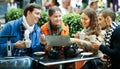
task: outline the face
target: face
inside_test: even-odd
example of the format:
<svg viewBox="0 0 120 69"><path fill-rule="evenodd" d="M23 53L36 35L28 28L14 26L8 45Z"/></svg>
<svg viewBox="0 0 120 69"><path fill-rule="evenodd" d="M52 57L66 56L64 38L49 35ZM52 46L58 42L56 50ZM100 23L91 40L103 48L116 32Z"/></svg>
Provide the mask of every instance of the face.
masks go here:
<svg viewBox="0 0 120 69"><path fill-rule="evenodd" d="M102 14L99 14L98 17L98 22L101 28L101 29L105 29L106 27L106 21L104 17L103 18Z"/></svg>
<svg viewBox="0 0 120 69"><path fill-rule="evenodd" d="M36 9L36 7L32 12L28 11L27 14L27 20L30 26L31 25L32 25L38 22L40 17L40 9Z"/></svg>
<svg viewBox="0 0 120 69"><path fill-rule="evenodd" d="M65 2L63 2L65 8L67 9L70 5L71 0L65 0Z"/></svg>
<svg viewBox="0 0 120 69"><path fill-rule="evenodd" d="M95 11L98 7L98 2L94 2L92 6L92 7Z"/></svg>
<svg viewBox="0 0 120 69"><path fill-rule="evenodd" d="M62 13L59 11L55 11L52 16L49 16L49 20L50 19L52 24L57 26L61 24L62 20Z"/></svg>
<svg viewBox="0 0 120 69"><path fill-rule="evenodd" d="M81 16L81 20L83 28L88 28L90 24L90 19L86 14L82 13Z"/></svg>
<svg viewBox="0 0 120 69"><path fill-rule="evenodd" d="M15 0L10 0L11 3L15 2L13 1Z"/></svg>

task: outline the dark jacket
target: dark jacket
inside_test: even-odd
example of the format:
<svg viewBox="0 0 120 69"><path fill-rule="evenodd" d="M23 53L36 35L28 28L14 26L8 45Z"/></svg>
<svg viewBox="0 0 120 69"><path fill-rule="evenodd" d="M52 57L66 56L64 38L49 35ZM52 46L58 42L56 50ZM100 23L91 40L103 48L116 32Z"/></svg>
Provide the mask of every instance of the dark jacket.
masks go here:
<svg viewBox="0 0 120 69"><path fill-rule="evenodd" d="M118 27L113 31L115 32L112 32L112 33L110 41L110 47L109 47L102 45L100 46L99 50L103 51L102 52L110 57L111 63L112 64L109 69L120 69L120 26L116 26Z"/></svg>

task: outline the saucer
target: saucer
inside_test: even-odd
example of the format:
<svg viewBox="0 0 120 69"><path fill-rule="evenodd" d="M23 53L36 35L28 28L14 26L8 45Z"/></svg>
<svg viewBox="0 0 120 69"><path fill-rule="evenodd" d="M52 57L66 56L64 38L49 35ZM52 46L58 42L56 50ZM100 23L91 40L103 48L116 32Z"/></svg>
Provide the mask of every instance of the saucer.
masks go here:
<svg viewBox="0 0 120 69"><path fill-rule="evenodd" d="M35 55L39 56L45 54L45 52L34 52Z"/></svg>
<svg viewBox="0 0 120 69"><path fill-rule="evenodd" d="M82 49L78 49L78 51L82 52L84 50Z"/></svg>
<svg viewBox="0 0 120 69"><path fill-rule="evenodd" d="M82 52L81 55L84 56L89 56L93 54L92 52Z"/></svg>

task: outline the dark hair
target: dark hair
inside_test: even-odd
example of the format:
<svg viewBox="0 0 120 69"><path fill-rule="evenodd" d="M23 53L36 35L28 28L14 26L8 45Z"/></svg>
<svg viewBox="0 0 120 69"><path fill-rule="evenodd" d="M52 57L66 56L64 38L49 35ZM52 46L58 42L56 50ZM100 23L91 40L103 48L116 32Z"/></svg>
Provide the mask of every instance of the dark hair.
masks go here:
<svg viewBox="0 0 120 69"><path fill-rule="evenodd" d="M115 22L116 15L114 11L110 8L106 8L102 10L98 13L101 13L104 18L107 18L105 17L110 16L113 22L114 20Z"/></svg>
<svg viewBox="0 0 120 69"><path fill-rule="evenodd" d="M86 14L90 19L90 27L89 25L91 32L90 30L90 34L94 34L98 36L100 32L100 27L98 23L98 20L97 15L95 11L96 10L94 10L91 8L86 8L85 11L84 9L82 13Z"/></svg>
<svg viewBox="0 0 120 69"><path fill-rule="evenodd" d="M58 6L59 6L59 4L57 0L52 0L55 5Z"/></svg>
<svg viewBox="0 0 120 69"><path fill-rule="evenodd" d="M56 12L54 11L60 11L61 12L60 8L56 6L52 6L54 7L50 7L48 11L48 15L51 16Z"/></svg>
<svg viewBox="0 0 120 69"><path fill-rule="evenodd" d="M38 9L42 9L40 6L34 3L31 3L27 5L26 6L24 10L24 16L27 16L27 12L30 11L31 13L34 9L34 8Z"/></svg>
<svg viewBox="0 0 120 69"><path fill-rule="evenodd" d="M34 3L35 2L36 4L36 0L30 0L30 3Z"/></svg>

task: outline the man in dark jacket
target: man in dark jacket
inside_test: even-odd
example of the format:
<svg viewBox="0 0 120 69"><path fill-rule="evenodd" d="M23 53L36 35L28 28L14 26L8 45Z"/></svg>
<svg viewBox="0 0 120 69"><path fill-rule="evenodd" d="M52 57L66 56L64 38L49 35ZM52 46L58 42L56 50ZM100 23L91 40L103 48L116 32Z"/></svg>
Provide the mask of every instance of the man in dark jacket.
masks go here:
<svg viewBox="0 0 120 69"><path fill-rule="evenodd" d="M100 12L98 17L99 19L99 23L101 27L101 29L102 29L106 30L105 39L104 37L105 41L105 44L101 43L98 41L92 42L93 46L92 44L93 48L98 49L108 56L110 61L110 63L108 69L120 69L120 41L119 43L120 39L120 25L116 22L115 21L115 17L116 19L115 13L112 9L108 8L106 9L104 9L104 10Z"/></svg>

